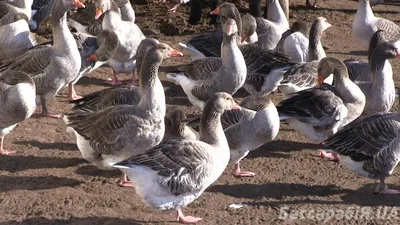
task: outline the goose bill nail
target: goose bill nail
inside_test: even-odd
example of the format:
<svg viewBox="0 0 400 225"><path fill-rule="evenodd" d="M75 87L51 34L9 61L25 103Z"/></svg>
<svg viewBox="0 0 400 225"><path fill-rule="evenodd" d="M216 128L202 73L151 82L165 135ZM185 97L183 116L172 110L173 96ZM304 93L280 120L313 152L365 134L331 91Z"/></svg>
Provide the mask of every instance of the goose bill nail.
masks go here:
<svg viewBox="0 0 400 225"><path fill-rule="evenodd" d="M97 20L103 13L102 9L97 8L96 10L95 19Z"/></svg>
<svg viewBox="0 0 400 225"><path fill-rule="evenodd" d="M172 51L171 49L170 55L173 56L183 56L183 53L174 49Z"/></svg>
<svg viewBox="0 0 400 225"><path fill-rule="evenodd" d="M218 7L211 12L209 13L213 15L214 14L220 14L220 7Z"/></svg>

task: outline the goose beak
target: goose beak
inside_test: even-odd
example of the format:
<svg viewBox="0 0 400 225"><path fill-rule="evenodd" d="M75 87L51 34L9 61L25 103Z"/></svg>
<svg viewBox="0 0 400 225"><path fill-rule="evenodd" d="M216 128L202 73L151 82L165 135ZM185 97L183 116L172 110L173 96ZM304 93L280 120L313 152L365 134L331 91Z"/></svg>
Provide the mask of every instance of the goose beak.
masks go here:
<svg viewBox="0 0 400 225"><path fill-rule="evenodd" d="M95 17L96 20L104 13L102 9L98 8L96 8L96 12Z"/></svg>
<svg viewBox="0 0 400 225"><path fill-rule="evenodd" d="M235 102L239 105L240 105L240 100L236 99L234 99Z"/></svg>
<svg viewBox="0 0 400 225"><path fill-rule="evenodd" d="M247 35L246 34L242 34L241 37L241 42L243 42L247 39Z"/></svg>
<svg viewBox="0 0 400 225"><path fill-rule="evenodd" d="M218 7L209 13L212 15L219 15L220 13L220 7Z"/></svg>
<svg viewBox="0 0 400 225"><path fill-rule="evenodd" d="M87 59L89 61L93 61L91 62L95 61L98 61L98 56L95 54L90 55Z"/></svg>
<svg viewBox="0 0 400 225"><path fill-rule="evenodd" d="M227 26L227 35L230 36L234 33L234 30L233 25L229 24Z"/></svg>
<svg viewBox="0 0 400 225"><path fill-rule="evenodd" d="M239 105L235 104L232 106L232 110L236 111L240 111L241 109L241 107Z"/></svg>
<svg viewBox="0 0 400 225"><path fill-rule="evenodd" d="M85 5L83 3L78 0L72 0L74 6L80 8L85 8Z"/></svg>
<svg viewBox="0 0 400 225"><path fill-rule="evenodd" d="M317 81L317 87L318 87L322 84L324 80L323 76L319 75L318 74Z"/></svg>
<svg viewBox="0 0 400 225"><path fill-rule="evenodd" d="M170 51L170 57L177 56L183 56L183 53L177 50L173 49Z"/></svg>

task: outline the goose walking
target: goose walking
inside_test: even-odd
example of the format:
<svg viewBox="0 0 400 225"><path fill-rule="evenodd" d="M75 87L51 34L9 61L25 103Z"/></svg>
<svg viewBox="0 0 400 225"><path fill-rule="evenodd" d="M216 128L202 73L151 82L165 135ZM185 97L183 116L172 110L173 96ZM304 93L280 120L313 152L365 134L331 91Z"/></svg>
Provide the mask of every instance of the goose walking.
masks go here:
<svg viewBox="0 0 400 225"><path fill-rule="evenodd" d="M229 146L222 127L220 117L226 110L236 109L240 110L230 95L226 93L216 93L209 100L205 106L203 112L200 125L200 140L171 139L146 151L142 154L134 156L123 161L115 164L113 166L121 169L135 184L135 188L136 192L147 205L159 210L177 210L178 221L182 223L195 223L203 219L184 215L181 209L195 200L203 193L205 189L218 179L225 169L229 161Z"/></svg>

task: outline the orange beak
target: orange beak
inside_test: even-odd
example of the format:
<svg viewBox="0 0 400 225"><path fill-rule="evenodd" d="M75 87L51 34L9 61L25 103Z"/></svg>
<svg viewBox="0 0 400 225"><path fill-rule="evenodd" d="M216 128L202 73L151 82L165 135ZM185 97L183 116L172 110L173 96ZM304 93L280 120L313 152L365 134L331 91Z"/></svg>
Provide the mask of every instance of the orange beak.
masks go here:
<svg viewBox="0 0 400 225"><path fill-rule="evenodd" d="M85 5L83 3L78 0L72 0L74 6L80 8L85 8Z"/></svg>
<svg viewBox="0 0 400 225"><path fill-rule="evenodd" d="M96 54L94 54L90 55L87 59L89 61L93 61L91 62L95 61L98 61L98 58Z"/></svg>
<svg viewBox="0 0 400 225"><path fill-rule="evenodd" d="M96 20L103 14L103 10L99 8L96 8L96 12L95 17Z"/></svg>
<svg viewBox="0 0 400 225"><path fill-rule="evenodd" d="M323 76L319 75L318 74L317 81L317 85L318 87L322 84L324 80Z"/></svg>
<svg viewBox="0 0 400 225"><path fill-rule="evenodd" d="M183 53L174 49L173 48L170 52L170 57L177 56L183 56Z"/></svg>
<svg viewBox="0 0 400 225"><path fill-rule="evenodd" d="M227 26L227 35L230 36L232 35L233 31L233 25L229 24Z"/></svg>
<svg viewBox="0 0 400 225"><path fill-rule="evenodd" d="M209 13L212 15L219 15L220 13L220 7L218 7Z"/></svg>
<svg viewBox="0 0 400 225"><path fill-rule="evenodd" d="M241 42L243 42L247 39L247 35L246 34L242 34L241 37Z"/></svg>

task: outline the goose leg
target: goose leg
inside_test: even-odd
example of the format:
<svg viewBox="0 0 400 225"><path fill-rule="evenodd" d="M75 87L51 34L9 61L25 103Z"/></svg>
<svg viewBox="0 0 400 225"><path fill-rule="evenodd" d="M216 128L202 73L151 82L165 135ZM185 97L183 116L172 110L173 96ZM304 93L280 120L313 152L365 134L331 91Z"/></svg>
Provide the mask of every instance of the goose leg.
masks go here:
<svg viewBox="0 0 400 225"><path fill-rule="evenodd" d="M45 99L44 96L40 96L41 103L42 107L42 116L48 116L46 117L56 118L58 119L62 117L62 114L57 114L49 113L47 108L47 104Z"/></svg>
<svg viewBox="0 0 400 225"><path fill-rule="evenodd" d="M120 79L118 79L116 71L113 69L113 79L105 81L105 83L113 85L113 86L117 85L121 85L122 83L122 82L118 80Z"/></svg>
<svg viewBox="0 0 400 225"><path fill-rule="evenodd" d="M380 182L377 187L375 192L373 193L376 194L400 194L400 190L393 189L389 189L385 183L385 177L381 177L380 180Z"/></svg>
<svg viewBox="0 0 400 225"><path fill-rule="evenodd" d="M320 151L320 154L319 154L321 158L325 158L331 161L337 161L339 160L339 156L337 154L333 153L328 153L325 151Z"/></svg>
<svg viewBox="0 0 400 225"><path fill-rule="evenodd" d="M5 150L3 147L3 145L4 137L1 137L0 140L0 154L3 155L7 155L16 153L16 151L10 150Z"/></svg>
<svg viewBox="0 0 400 225"><path fill-rule="evenodd" d="M134 187L133 183L132 182L128 180L128 178L126 174L122 173L120 178L119 181L119 185L125 187Z"/></svg>
<svg viewBox="0 0 400 225"><path fill-rule="evenodd" d="M310 0L306 0L306 7L309 8L317 8L316 4L317 2L317 0L314 0L314 3L312 4L311 5Z"/></svg>
<svg viewBox="0 0 400 225"><path fill-rule="evenodd" d="M139 86L139 82L137 78L136 77L134 72L132 72L132 78L129 79L124 81L125 83L126 81L126 84L133 86Z"/></svg>
<svg viewBox="0 0 400 225"><path fill-rule="evenodd" d="M77 100L82 98L82 96L77 95L75 89L74 90L74 86L73 82L72 82L68 84L68 100L70 101Z"/></svg>
<svg viewBox="0 0 400 225"><path fill-rule="evenodd" d="M239 162L238 161L235 165L235 169L234 174L235 177L254 177L256 174L253 172L245 171L241 171Z"/></svg>
<svg viewBox="0 0 400 225"><path fill-rule="evenodd" d="M189 216L184 216L184 215L181 210L182 209L178 209L177 212L177 221L179 221L181 223L187 224L191 224L196 223L202 220L202 218L195 217Z"/></svg>

